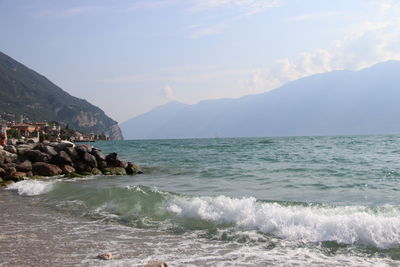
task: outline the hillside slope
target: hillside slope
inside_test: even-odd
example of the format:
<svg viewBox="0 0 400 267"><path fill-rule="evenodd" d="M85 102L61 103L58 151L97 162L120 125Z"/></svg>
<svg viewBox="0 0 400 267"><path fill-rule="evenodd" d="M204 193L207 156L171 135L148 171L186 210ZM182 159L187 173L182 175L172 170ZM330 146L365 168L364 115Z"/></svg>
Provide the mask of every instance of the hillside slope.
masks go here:
<svg viewBox="0 0 400 267"><path fill-rule="evenodd" d="M74 97L70 95L54 84L43 76L28 68L5 54L0 52L0 115L4 118L10 120L19 120L21 115L33 121L58 121L84 133L104 133L110 136L111 139L118 140L122 139L122 135L117 122L108 117L101 109L91 104L85 100Z"/></svg>

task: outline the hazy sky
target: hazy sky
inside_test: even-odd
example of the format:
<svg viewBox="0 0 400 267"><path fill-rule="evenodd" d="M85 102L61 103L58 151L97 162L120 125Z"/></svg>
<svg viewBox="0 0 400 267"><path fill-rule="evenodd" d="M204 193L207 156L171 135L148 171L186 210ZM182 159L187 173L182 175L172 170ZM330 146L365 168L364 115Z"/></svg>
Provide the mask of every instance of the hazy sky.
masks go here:
<svg viewBox="0 0 400 267"><path fill-rule="evenodd" d="M338 69L357 69L391 59L400 59L400 0L191 0L91 0L69 1L39 0L0 0L0 50L44 75L72 95L83 98L100 107L115 120L121 122L171 100L176 100L186 103L196 103L202 99L236 97L271 90L288 81L313 74Z"/></svg>

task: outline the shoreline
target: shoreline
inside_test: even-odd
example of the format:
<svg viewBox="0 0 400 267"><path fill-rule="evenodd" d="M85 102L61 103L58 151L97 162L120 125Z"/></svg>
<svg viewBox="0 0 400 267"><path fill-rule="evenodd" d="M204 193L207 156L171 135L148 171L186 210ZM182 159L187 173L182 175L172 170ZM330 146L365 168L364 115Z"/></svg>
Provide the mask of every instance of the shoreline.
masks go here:
<svg viewBox="0 0 400 267"><path fill-rule="evenodd" d="M121 225L109 224L73 216L48 209L39 204L39 198L19 196L10 191L3 191L0 195L0 202L3 207L0 225L0 244L1 248L0 252L1 266L107 266L117 264L135 266L145 266L151 260L157 260L157 249L159 245L149 246L151 240L164 239L163 233L159 232L133 228ZM105 261L97 258L98 254L110 252L114 255L113 261ZM29 202L21 201L21 198L30 198ZM135 249L140 246L140 250Z"/></svg>
<svg viewBox="0 0 400 267"><path fill-rule="evenodd" d="M99 221L77 216L47 208L38 196L20 196L11 191L3 191L0 195L0 202L4 207L0 224L0 229L5 229L0 232L0 258L3 266L142 266L155 267L147 264L154 260L161 260L166 262L171 266L283 266L291 265L300 266L307 264L311 266L331 265L342 266L347 265L374 266L378 264L393 266L396 262L389 259L374 257L368 258L366 254L354 255L338 254L328 255L317 247L298 247L285 242L281 244L273 242L249 243L231 242L209 239L205 237L198 237L196 233L177 233L166 231L162 229L132 227L110 222ZM107 261L98 259L98 255L103 253L112 253L114 259Z"/></svg>

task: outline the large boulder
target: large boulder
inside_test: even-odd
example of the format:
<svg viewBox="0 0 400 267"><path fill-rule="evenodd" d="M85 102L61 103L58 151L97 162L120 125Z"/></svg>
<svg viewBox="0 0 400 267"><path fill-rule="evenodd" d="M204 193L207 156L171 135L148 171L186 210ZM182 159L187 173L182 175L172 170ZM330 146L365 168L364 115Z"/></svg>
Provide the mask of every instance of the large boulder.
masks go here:
<svg viewBox="0 0 400 267"><path fill-rule="evenodd" d="M14 167L15 168L17 164L15 163L2 163L4 164L0 164L0 167L4 169L6 169L8 167Z"/></svg>
<svg viewBox="0 0 400 267"><path fill-rule="evenodd" d="M25 172L20 172L14 171L16 172L13 172L9 174L7 174L4 178L4 180L8 181L12 181L17 182L23 180L24 180L25 176L26 178L27 176Z"/></svg>
<svg viewBox="0 0 400 267"><path fill-rule="evenodd" d="M67 147L68 148L74 148L75 145L71 142L67 141L61 141L61 143L56 143L50 144L58 151L65 151Z"/></svg>
<svg viewBox="0 0 400 267"><path fill-rule="evenodd" d="M51 156L38 150L28 150L23 153L23 156L30 160L32 162L47 162L50 160Z"/></svg>
<svg viewBox="0 0 400 267"><path fill-rule="evenodd" d="M53 157L52 158L52 163L57 164L63 164L72 165L72 161L73 162L70 156L64 151L61 151Z"/></svg>
<svg viewBox="0 0 400 267"><path fill-rule="evenodd" d="M109 168L110 167L120 167L125 168L127 167L127 163L122 161L119 157L117 153L113 152L106 156L106 162Z"/></svg>
<svg viewBox="0 0 400 267"><path fill-rule="evenodd" d="M82 173L91 172L92 168L87 163L82 161L79 161L74 164L74 168L80 173Z"/></svg>
<svg viewBox="0 0 400 267"><path fill-rule="evenodd" d="M69 165L62 164L58 166L61 168L62 172L62 174L67 174L74 173L76 172L75 168Z"/></svg>
<svg viewBox="0 0 400 267"><path fill-rule="evenodd" d="M17 144L17 140L13 138L9 138L11 139L7 139L7 144L10 145L16 145Z"/></svg>
<svg viewBox="0 0 400 267"><path fill-rule="evenodd" d="M64 150L70 157L73 161L76 161L77 160L79 156L77 151L72 147L66 147Z"/></svg>
<svg viewBox="0 0 400 267"><path fill-rule="evenodd" d="M16 172L17 171L15 167L6 167L5 169L4 167L5 175L6 176L12 175L11 174Z"/></svg>
<svg viewBox="0 0 400 267"><path fill-rule="evenodd" d="M4 146L3 150L4 148L4 150L14 154L17 154L17 150L15 146L11 145L8 145Z"/></svg>
<svg viewBox="0 0 400 267"><path fill-rule="evenodd" d="M91 152L92 155L95 156L96 160L99 161L105 161L106 159L105 155L103 154L101 150L94 148L93 148Z"/></svg>
<svg viewBox="0 0 400 267"><path fill-rule="evenodd" d="M125 169L127 174L129 175L133 175L137 174L142 173L139 166L130 162L128 162L127 165L128 165Z"/></svg>
<svg viewBox="0 0 400 267"><path fill-rule="evenodd" d="M43 148L42 152L43 152L51 156L56 156L58 154L56 150L51 146L49 145L45 145Z"/></svg>
<svg viewBox="0 0 400 267"><path fill-rule="evenodd" d="M59 175L63 172L62 171L58 166L51 164L43 162L37 162L33 164L33 171L35 175L46 176L54 176Z"/></svg>
<svg viewBox="0 0 400 267"><path fill-rule="evenodd" d="M87 152L84 152L81 156L81 160L82 160L86 163L92 168L97 168L98 166L97 162L95 157Z"/></svg>
<svg viewBox="0 0 400 267"><path fill-rule="evenodd" d="M91 152L93 147L90 145L84 144L80 144L75 146L75 149L80 156L84 154L86 151L86 153L90 153Z"/></svg>
<svg viewBox="0 0 400 267"><path fill-rule="evenodd" d="M105 170L103 169L107 168L107 164L106 161L98 161L98 168L101 170Z"/></svg>
<svg viewBox="0 0 400 267"><path fill-rule="evenodd" d="M16 170L22 172L28 172L32 170L32 163L28 160L26 160L20 163L16 164Z"/></svg>
<svg viewBox="0 0 400 267"><path fill-rule="evenodd" d="M5 163L13 162L16 161L17 157L17 155L4 150L0 150L0 164Z"/></svg>
<svg viewBox="0 0 400 267"><path fill-rule="evenodd" d="M30 144L21 144L16 146L18 154L22 155L25 152L29 150L32 150L34 147L34 145Z"/></svg>

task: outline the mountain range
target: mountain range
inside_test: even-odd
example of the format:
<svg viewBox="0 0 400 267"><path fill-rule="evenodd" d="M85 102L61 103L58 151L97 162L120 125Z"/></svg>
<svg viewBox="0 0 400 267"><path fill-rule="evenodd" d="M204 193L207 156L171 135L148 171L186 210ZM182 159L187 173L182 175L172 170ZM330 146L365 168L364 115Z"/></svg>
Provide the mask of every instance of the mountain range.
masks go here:
<svg viewBox="0 0 400 267"><path fill-rule="evenodd" d="M194 105L188 105L177 102L171 102L129 120L120 125L126 139L198 138L229 137L299 136L320 135L379 134L400 133L400 61L387 61L359 71L349 71L343 70L314 75L290 82L277 89L262 94L250 95L235 99L222 99L202 101Z"/></svg>
<svg viewBox="0 0 400 267"><path fill-rule="evenodd" d="M83 133L102 133L107 135L113 140L119 140L123 139L121 131L116 121L107 116L101 109L85 100L74 97L64 91L45 77L32 70L3 53L0 51L0 114L1 118L12 121L19 121L21 116L31 121L56 121L60 123Z"/></svg>

